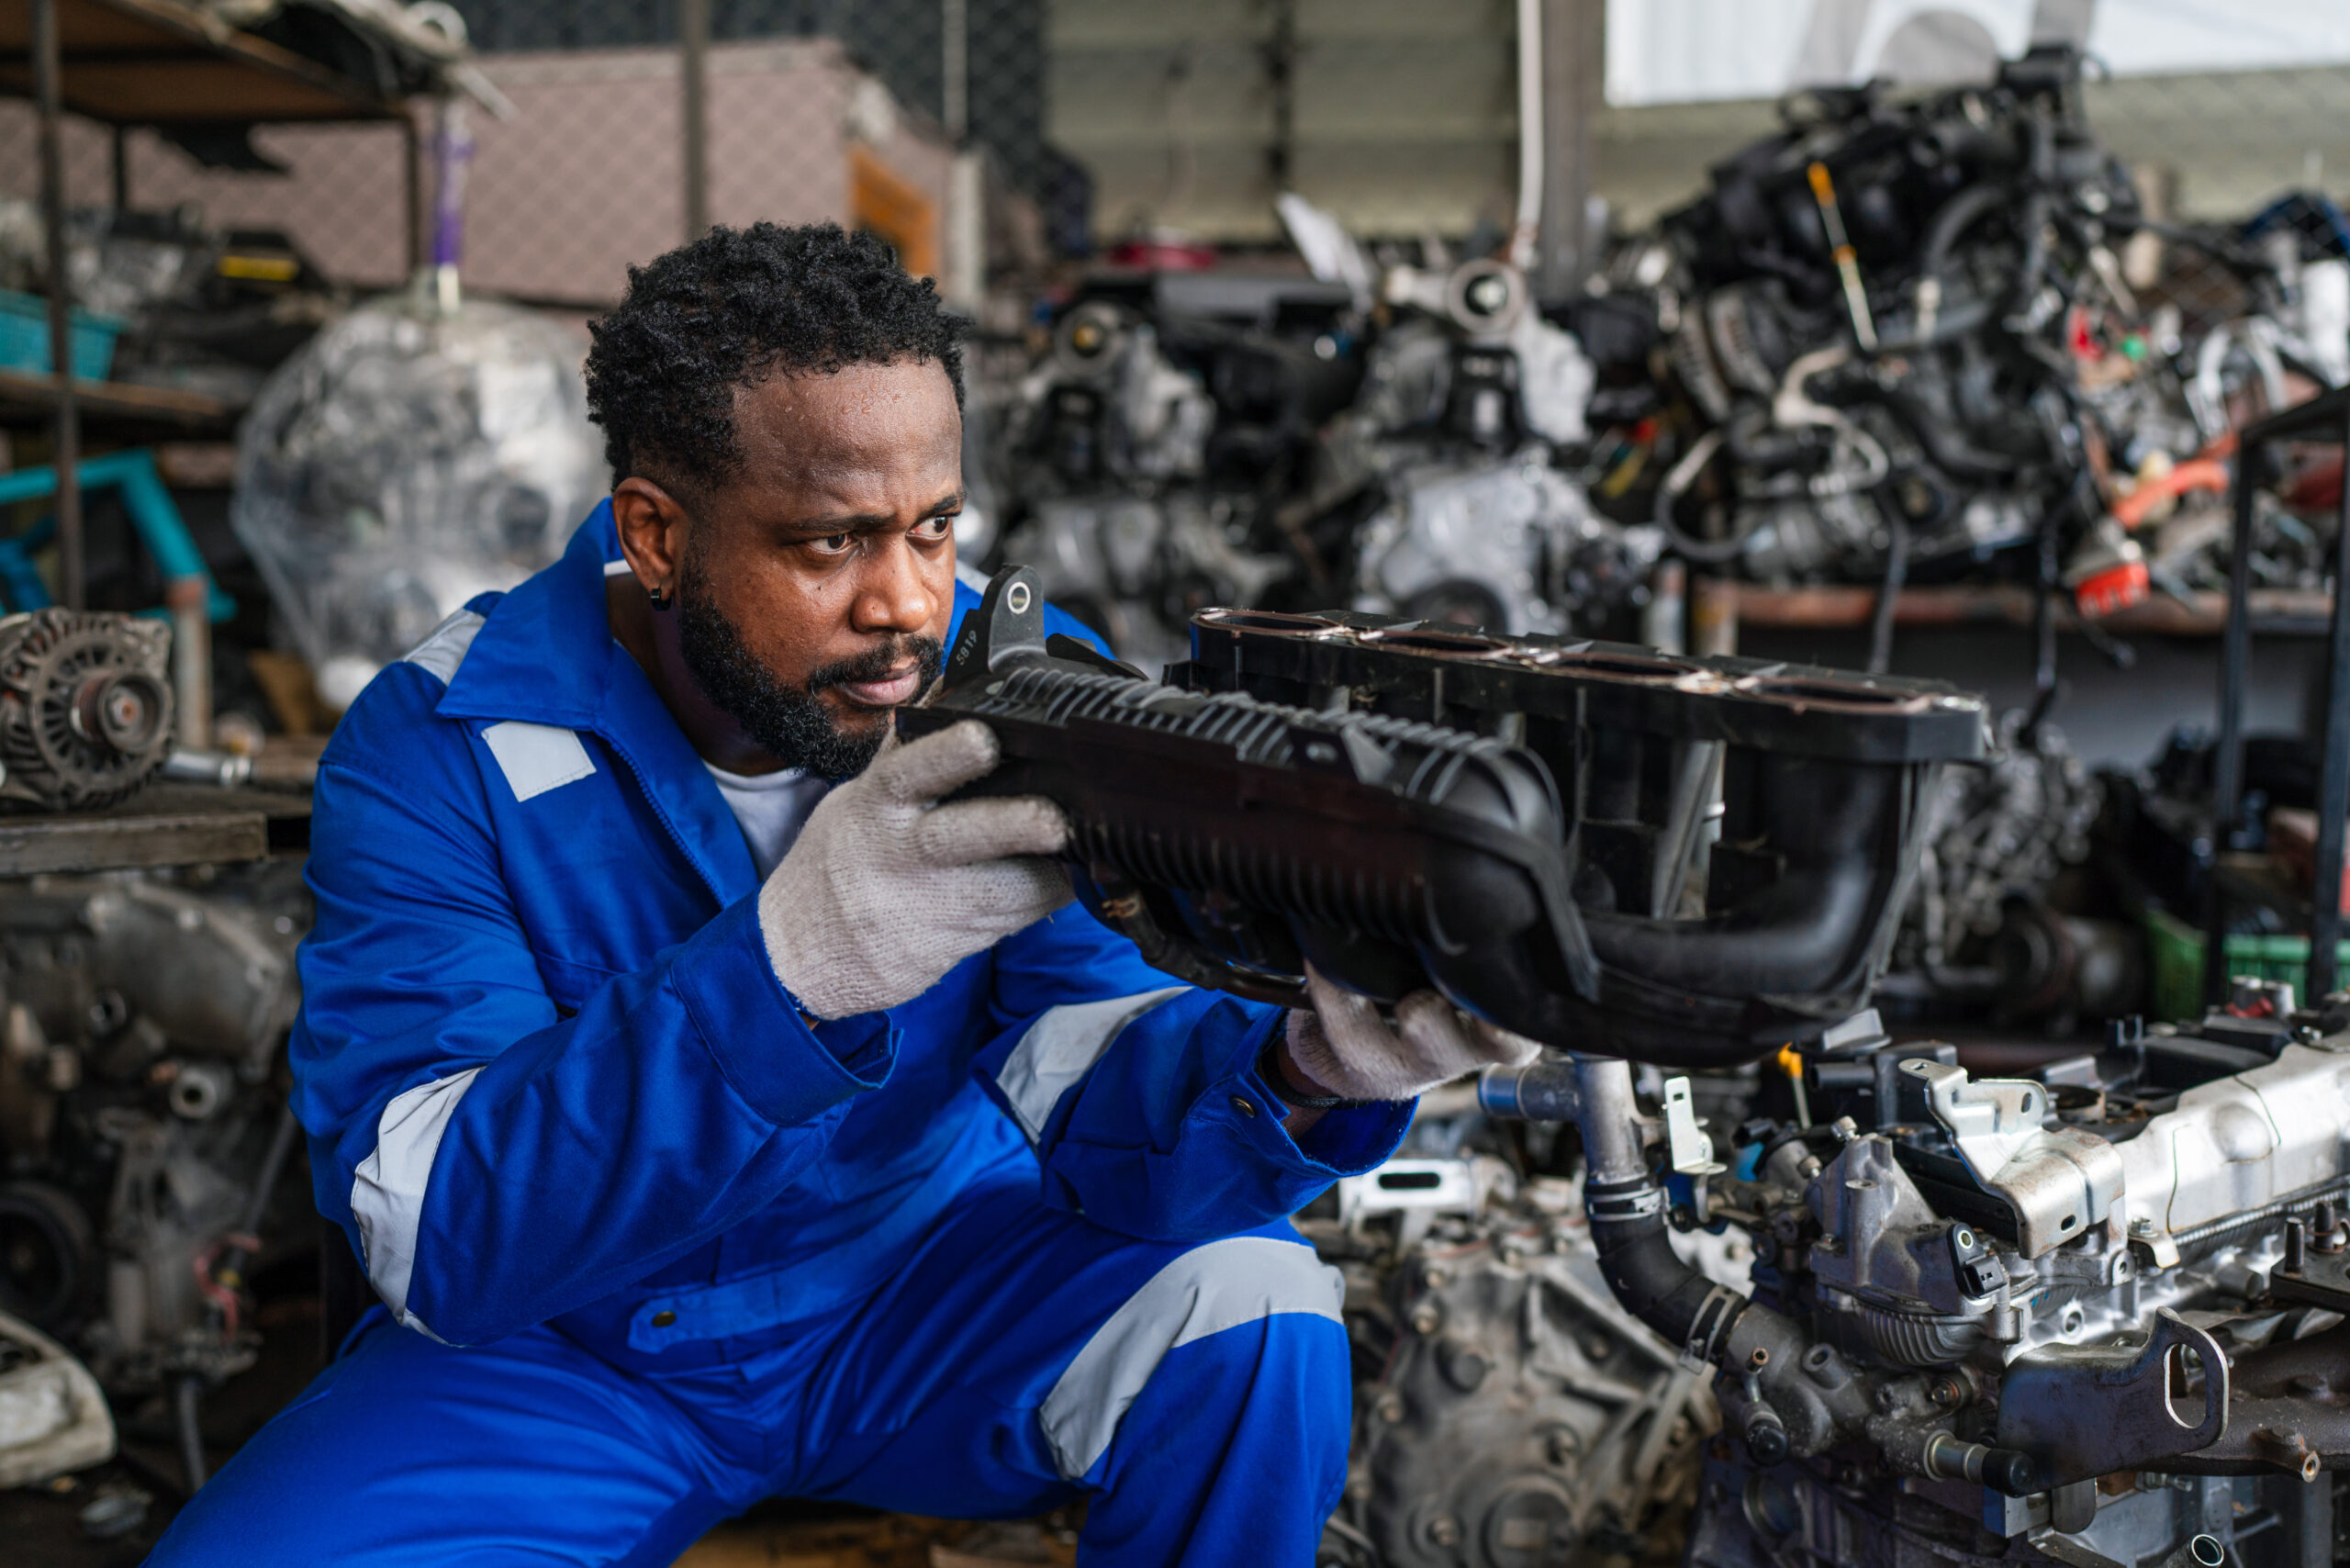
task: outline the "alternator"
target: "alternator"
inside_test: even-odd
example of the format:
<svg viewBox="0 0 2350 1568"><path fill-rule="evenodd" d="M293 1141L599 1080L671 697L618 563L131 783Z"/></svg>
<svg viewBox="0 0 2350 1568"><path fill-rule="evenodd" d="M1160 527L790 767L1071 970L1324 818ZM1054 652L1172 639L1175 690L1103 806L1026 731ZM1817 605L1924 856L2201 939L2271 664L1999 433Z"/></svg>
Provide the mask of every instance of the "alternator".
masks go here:
<svg viewBox="0 0 2350 1568"><path fill-rule="evenodd" d="M127 616L50 608L0 619L0 799L54 810L104 806L128 796L161 768L173 741L173 703L168 678L169 629L162 623Z"/></svg>

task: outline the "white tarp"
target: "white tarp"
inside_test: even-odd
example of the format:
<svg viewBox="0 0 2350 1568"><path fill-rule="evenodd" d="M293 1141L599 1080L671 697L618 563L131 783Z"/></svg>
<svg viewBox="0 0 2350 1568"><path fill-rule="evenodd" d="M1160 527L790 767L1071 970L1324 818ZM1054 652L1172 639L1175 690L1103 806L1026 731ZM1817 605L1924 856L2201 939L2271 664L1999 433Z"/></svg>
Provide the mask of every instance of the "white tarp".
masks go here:
<svg viewBox="0 0 2350 1568"><path fill-rule="evenodd" d="M1796 87L1888 78L1901 83L1986 80L1995 60L2018 55L2033 41L2080 42L2117 75L2311 66L2350 62L2350 0L1606 0L1606 97L1620 106L1774 97Z"/></svg>

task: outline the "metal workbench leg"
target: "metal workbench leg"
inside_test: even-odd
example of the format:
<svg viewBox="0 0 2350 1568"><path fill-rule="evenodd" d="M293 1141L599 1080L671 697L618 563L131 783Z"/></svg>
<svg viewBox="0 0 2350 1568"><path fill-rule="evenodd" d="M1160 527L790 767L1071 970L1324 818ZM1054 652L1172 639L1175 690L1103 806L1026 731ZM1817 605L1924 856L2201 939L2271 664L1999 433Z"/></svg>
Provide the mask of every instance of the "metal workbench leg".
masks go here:
<svg viewBox="0 0 2350 1568"><path fill-rule="evenodd" d="M58 0L33 0L31 39L39 129L40 207L46 233L46 263L49 278L49 326L55 398L53 459L59 474L56 510L61 600L76 610L84 605L82 511L78 475L79 422L72 370L70 302L64 241L65 196L61 140L62 101L62 48Z"/></svg>
<svg viewBox="0 0 2350 1568"><path fill-rule="evenodd" d="M2343 526L2338 536L2330 627L2326 699L2319 796L2308 990L2312 1002L2336 988L2336 945L2340 923L2345 820L2350 814L2350 486L2345 487L2341 502ZM2344 451L2350 455L2350 429L2344 429Z"/></svg>
<svg viewBox="0 0 2350 1568"><path fill-rule="evenodd" d="M2230 848L2242 793L2242 703L2249 656L2250 627L2248 599L2255 495L2263 447L2247 442L2238 449L2227 609L2223 630L2210 845L2214 863L2205 883L2205 1004L2216 1005L2224 999L2227 978L2224 950L2225 922L2217 883L2217 857Z"/></svg>
<svg viewBox="0 0 2350 1568"><path fill-rule="evenodd" d="M403 181L408 273L413 278L428 263L421 145L415 104L409 103L402 106L400 120L403 136Z"/></svg>
<svg viewBox="0 0 2350 1568"><path fill-rule="evenodd" d="M707 92L711 21L709 0L678 0L677 13L680 39L680 111L682 136L681 153L685 239L688 242L701 238L711 228Z"/></svg>

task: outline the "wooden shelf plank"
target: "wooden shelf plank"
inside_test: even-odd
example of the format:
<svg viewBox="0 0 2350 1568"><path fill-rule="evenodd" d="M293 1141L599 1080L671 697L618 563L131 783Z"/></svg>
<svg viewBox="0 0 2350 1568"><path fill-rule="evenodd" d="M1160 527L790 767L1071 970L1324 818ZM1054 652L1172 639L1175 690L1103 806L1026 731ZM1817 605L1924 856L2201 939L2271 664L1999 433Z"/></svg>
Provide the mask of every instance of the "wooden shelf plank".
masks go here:
<svg viewBox="0 0 2350 1568"><path fill-rule="evenodd" d="M177 0L59 0L63 106L67 110L114 124L206 123L308 120L396 120L406 109L375 84L218 20L208 12ZM29 5L27 0L0 0L0 95L29 95Z"/></svg>
<svg viewBox="0 0 2350 1568"><path fill-rule="evenodd" d="M148 787L123 802L98 812L57 813L19 811L0 815L0 877L257 861L274 851L306 845L309 800L307 794L249 789L231 790L161 783Z"/></svg>
<svg viewBox="0 0 2350 1568"><path fill-rule="evenodd" d="M82 418L90 422L116 421L184 431L225 431L233 424L236 410L218 398L182 389L115 382L75 380L75 400ZM52 377L44 374L0 368L0 423L46 420L55 406L57 394Z"/></svg>
<svg viewBox="0 0 2350 1568"><path fill-rule="evenodd" d="M1793 629L1865 628L1874 613L1878 590L1866 585L1831 585L1782 589L1741 585L1735 589L1738 620L1746 626ZM2019 585L1983 585L1906 588L1896 604L1897 627L1994 625L2030 626L2034 613L2033 594ZM2225 597L2215 591L2194 594L2191 608L2164 594L2097 622L2101 630L2122 635L2213 636L2224 628ZM2256 625L2268 632L2322 633L2330 610L2331 596L2322 591L2255 589L2249 604ZM2060 626L2070 630L2079 622L2069 604L2059 601Z"/></svg>

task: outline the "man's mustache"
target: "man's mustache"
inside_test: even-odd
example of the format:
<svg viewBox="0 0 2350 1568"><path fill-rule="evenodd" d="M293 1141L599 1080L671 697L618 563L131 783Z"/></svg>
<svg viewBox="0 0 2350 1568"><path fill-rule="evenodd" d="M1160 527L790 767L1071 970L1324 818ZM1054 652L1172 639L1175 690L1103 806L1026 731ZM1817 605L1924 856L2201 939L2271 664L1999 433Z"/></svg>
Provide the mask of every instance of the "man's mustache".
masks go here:
<svg viewBox="0 0 2350 1568"><path fill-rule="evenodd" d="M830 687L852 683L867 683L889 678L911 661L920 666L923 687L937 675L943 660L943 645L938 639L919 635L900 635L850 658L820 667L808 678L805 689L812 696Z"/></svg>

